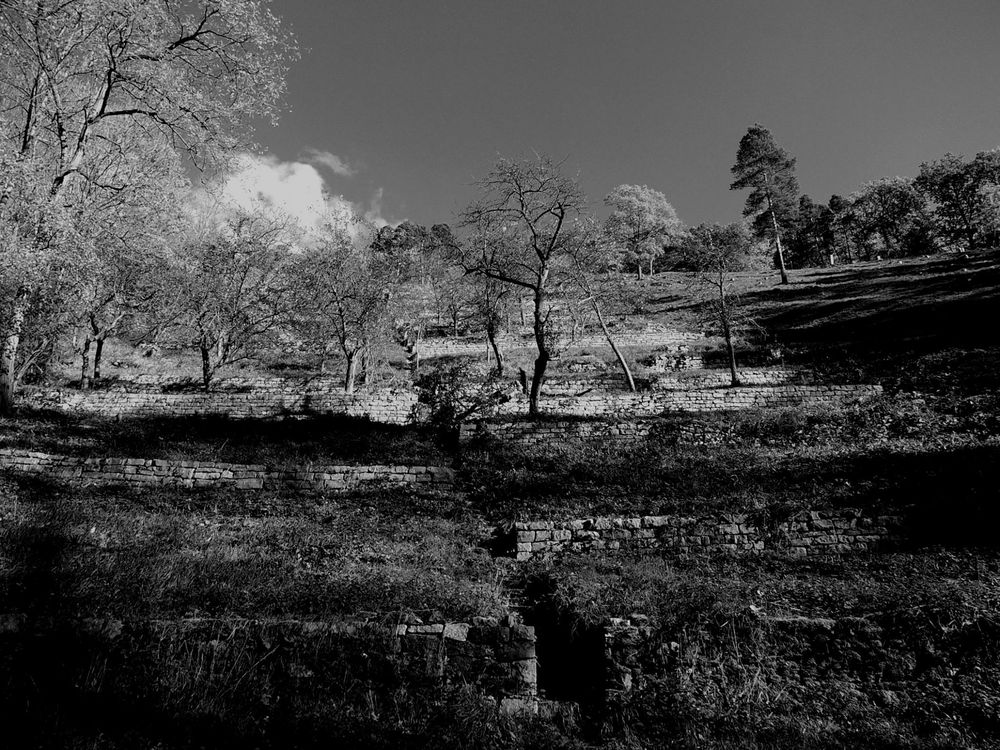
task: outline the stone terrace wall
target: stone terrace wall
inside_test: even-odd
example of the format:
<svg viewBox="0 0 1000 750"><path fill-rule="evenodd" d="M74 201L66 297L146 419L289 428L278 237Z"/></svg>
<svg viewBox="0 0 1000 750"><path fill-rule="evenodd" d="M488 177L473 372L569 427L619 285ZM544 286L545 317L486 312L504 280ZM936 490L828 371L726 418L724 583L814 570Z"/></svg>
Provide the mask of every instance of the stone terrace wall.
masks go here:
<svg viewBox="0 0 1000 750"><path fill-rule="evenodd" d="M731 377L728 370L710 369L677 374L673 373L651 377L650 385L653 390L696 390L710 388L730 387ZM803 371L780 368L748 368L737 370L742 386L774 386L798 383L803 384L811 381L811 374Z"/></svg>
<svg viewBox="0 0 1000 750"><path fill-rule="evenodd" d="M544 420L535 422L525 421L464 423L460 430L460 443L466 444L479 437L488 437L498 440L506 446L525 448L548 447L555 445L579 444L594 445L604 444L616 446L635 445L648 439L651 432L658 425L658 420L604 421L563 421Z"/></svg>
<svg viewBox="0 0 1000 750"><path fill-rule="evenodd" d="M488 354L493 355L485 336L428 338L421 341L416 349L421 358L468 356L479 356L484 357ZM531 340L525 337L504 336L499 338L498 343L503 352L533 345Z"/></svg>
<svg viewBox="0 0 1000 750"><path fill-rule="evenodd" d="M460 444L466 445L479 438L490 438L499 441L505 446L524 450L549 449L553 446L601 446L618 449L633 447L650 440L686 446L714 446L740 442L733 425L695 419L669 423L661 418L613 421L598 420L590 421L551 420L494 422L486 421L462 424L459 436Z"/></svg>
<svg viewBox="0 0 1000 750"><path fill-rule="evenodd" d="M715 517L651 516L623 518L595 518L561 522L543 521L519 523L497 532L506 543L503 553L521 560L567 553L581 553L598 550L672 554L682 556L725 553L759 553L765 550L775 550L795 556L836 555L869 551L901 541L902 519L895 515L869 515L853 508L825 511L803 511L771 530L758 527L743 514L725 514Z"/></svg>
<svg viewBox="0 0 1000 750"><path fill-rule="evenodd" d="M756 386L694 390L674 390L630 393L594 392L576 397L549 397L540 401L542 411L551 414L574 416L650 416L668 413L730 411L758 408L820 407L839 408L880 395L883 387L876 385L789 385L772 387ZM500 415L521 415L527 413L527 398L520 396L502 405L499 410Z"/></svg>
<svg viewBox="0 0 1000 750"><path fill-rule="evenodd" d="M617 346L648 348L678 347L705 338L701 333L680 331L660 326L651 326L644 329L612 332ZM488 348L485 336L450 338L431 338L423 340L417 348L421 357L453 356L467 355L485 356ZM608 349L608 342L602 334L587 334L569 343L569 349ZM534 346L533 336L529 335L503 337L500 342L501 350L507 350Z"/></svg>
<svg viewBox="0 0 1000 750"><path fill-rule="evenodd" d="M497 700L502 709L511 713L537 712L541 703L538 699L536 644L534 628L522 625L513 615L503 618L479 617L463 623L442 622L427 624L378 625L362 621L354 622L245 620L240 618L126 621L98 618L64 620L19 614L0 614L0 636L8 637L20 635L36 638L46 632L70 630L106 641L110 646L119 641L125 647L151 643L158 644L158 650L175 646L188 650L208 646L219 659L259 648L260 642L289 644L285 654L295 662L304 660L302 672L311 674L315 665L309 662L319 644L328 639L359 638L366 634L375 634L385 639L391 657L414 665L429 676L471 685ZM219 649L223 644L235 647Z"/></svg>
<svg viewBox="0 0 1000 750"><path fill-rule="evenodd" d="M324 375L312 377L244 377L236 376L216 379L212 381L211 392L243 392L285 394L291 393L336 394L343 393L343 377ZM152 392L159 393L167 392L202 391L202 379L194 377L177 378L171 376L124 372L100 382L102 391Z"/></svg>
<svg viewBox="0 0 1000 750"><path fill-rule="evenodd" d="M313 392L250 391L245 393L229 391L203 393L192 392L174 393L139 392L133 393L120 390L75 391L58 389L26 389L24 403L37 408L50 408L62 411L92 413L110 417L182 417L208 415L221 415L237 418L269 418L299 415L344 415L370 419L375 422L403 424L410 420L417 402L417 394L409 390L362 391L354 394Z"/></svg>
<svg viewBox="0 0 1000 750"><path fill-rule="evenodd" d="M628 392L623 373L616 371L583 377L570 375L557 375L546 377L542 389L543 396L574 396L589 391L616 392ZM647 385L649 390L657 391L678 390L697 390L711 388L729 387L732 380L728 371L715 369L680 373L655 374L648 378L635 376L637 386L642 389ZM749 368L738 371L743 386L774 386L808 382L811 378L810 374L802 371L779 368Z"/></svg>
<svg viewBox="0 0 1000 750"><path fill-rule="evenodd" d="M367 482L386 482L423 488L448 490L454 486L454 472L451 468L431 466L376 465L362 466L337 466L321 465L278 469L257 465L133 458L87 458L0 448L0 467L22 473L37 474L72 483L120 483L130 485L154 485L191 487L232 486L243 489L263 489L285 491L322 490L342 490Z"/></svg>

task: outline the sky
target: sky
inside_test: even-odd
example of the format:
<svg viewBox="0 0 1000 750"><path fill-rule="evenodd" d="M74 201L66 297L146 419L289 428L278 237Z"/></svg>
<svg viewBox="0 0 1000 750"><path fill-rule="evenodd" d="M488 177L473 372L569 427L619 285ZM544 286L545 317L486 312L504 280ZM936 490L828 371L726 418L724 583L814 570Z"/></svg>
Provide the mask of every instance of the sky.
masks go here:
<svg viewBox="0 0 1000 750"><path fill-rule="evenodd" d="M473 181L487 172L497 156L526 157L537 151L565 161L564 170L578 176L596 211L605 195L619 184L645 184L663 192L687 224L739 218L745 195L728 189L739 140L749 126L760 121L796 159L801 189L822 202L882 176L915 175L920 163L951 152L969 155L1000 146L1000 0L322 0L274 0L272 7L296 36L304 52L289 74L288 110L277 125L257 130L261 153L245 162L242 179L306 215L324 186L342 206L380 222L450 223L475 194Z"/></svg>

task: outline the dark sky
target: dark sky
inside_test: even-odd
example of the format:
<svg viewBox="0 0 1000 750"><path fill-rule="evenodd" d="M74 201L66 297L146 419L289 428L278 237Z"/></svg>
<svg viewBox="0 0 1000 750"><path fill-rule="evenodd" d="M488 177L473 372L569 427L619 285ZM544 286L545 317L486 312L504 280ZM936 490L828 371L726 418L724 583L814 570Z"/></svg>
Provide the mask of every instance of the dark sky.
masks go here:
<svg viewBox="0 0 1000 750"><path fill-rule="evenodd" d="M382 190L381 215L391 221L448 222L470 200L472 179L486 172L497 154L520 157L536 150L567 161L596 205L618 183L646 184L664 192L687 223L737 218L744 196L727 190L738 141L749 125L761 121L796 158L801 188L821 201L880 176L915 174L919 163L950 151L968 154L1000 146L1000 0L549 0L282 0L273 4L307 50L290 76L289 111L276 129L259 132L261 144L282 161L305 160L310 149L334 153L355 170L351 177L320 168L333 192L366 206Z"/></svg>

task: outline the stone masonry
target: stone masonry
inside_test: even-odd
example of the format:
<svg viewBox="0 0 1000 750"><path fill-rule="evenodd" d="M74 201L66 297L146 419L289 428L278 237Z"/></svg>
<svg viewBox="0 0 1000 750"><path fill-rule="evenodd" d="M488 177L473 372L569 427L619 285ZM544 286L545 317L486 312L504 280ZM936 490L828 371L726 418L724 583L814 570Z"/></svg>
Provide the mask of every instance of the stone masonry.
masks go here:
<svg viewBox="0 0 1000 750"><path fill-rule="evenodd" d="M670 441L678 445L719 445L737 441L732 426L705 421L689 420L669 425L663 417L632 420L592 420L582 421L560 420L520 421L483 421L462 424L460 431L460 444L467 445L480 438L488 438L499 441L504 447L525 450L549 449L553 446L576 446L603 447L611 449L627 449L651 440Z"/></svg>
<svg viewBox="0 0 1000 750"><path fill-rule="evenodd" d="M593 518L568 521L519 522L497 531L504 543L501 553L522 560L568 553L584 553L596 550L667 554L682 556L727 553L756 553L772 550L795 556L837 555L870 551L900 542L903 520L897 515L870 515L854 508L822 511L803 511L770 530L758 527L745 514L724 514L714 517L653 516L615 518Z"/></svg>
<svg viewBox="0 0 1000 750"><path fill-rule="evenodd" d="M651 325L644 329L611 332L617 345L623 347L654 348L679 347L704 338L700 333L680 331L656 325ZM488 346L485 337L480 336L472 337L452 337L430 338L422 340L418 347L420 356L426 358L448 356L486 356ZM565 343L569 349L609 350L607 339L600 333L585 335ZM507 351L514 349L534 347L534 340L530 334L519 336L503 336L499 342L502 350Z"/></svg>
<svg viewBox="0 0 1000 750"><path fill-rule="evenodd" d="M513 615L502 617L474 617L471 622L410 623L386 626L362 621L247 620L238 618L125 621L100 618L65 620L18 614L0 614L0 636L27 635L34 638L46 630L71 629L113 643L153 642L161 645L182 642L187 650L207 645L219 659L240 652L258 642L300 644L304 648L287 651L290 658L309 658L310 646L331 638L358 638L370 633L385 638L393 658L412 664L430 676L474 686L497 702L507 713L537 713L545 704L538 699L536 641L534 628L524 625ZM238 639L246 639L248 646L220 650L220 645ZM304 663L301 671L307 671L311 665Z"/></svg>
<svg viewBox="0 0 1000 750"><path fill-rule="evenodd" d="M44 475L61 481L75 483L116 483L147 486L152 485L193 487L232 486L243 489L262 489L282 491L310 491L341 490L369 482L384 482L429 489L450 490L454 484L454 471L447 467L390 465L350 466L311 465L290 468L269 468L263 465L134 458L90 458L42 453L24 450L0 449L0 467L23 473Z"/></svg>
<svg viewBox="0 0 1000 750"><path fill-rule="evenodd" d="M590 417L614 415L636 417L672 413L722 411L732 411L757 408L821 407L840 408L878 396L882 393L881 385L786 385L770 387L755 386L693 390L676 390L637 392L594 392L572 397L552 397L541 399L540 406L543 411L550 414ZM519 396L502 405L498 412L503 415L527 414L527 397Z"/></svg>
<svg viewBox="0 0 1000 750"><path fill-rule="evenodd" d="M94 413L109 417L182 417L206 415L221 415L237 418L275 418L300 415L343 415L368 419L380 423L403 424L410 420L417 404L417 394L411 390L362 391L357 393L264 390L244 392L229 391L164 393L147 391L131 392L120 390L77 391L57 389L25 389L25 402L30 406L70 412Z"/></svg>

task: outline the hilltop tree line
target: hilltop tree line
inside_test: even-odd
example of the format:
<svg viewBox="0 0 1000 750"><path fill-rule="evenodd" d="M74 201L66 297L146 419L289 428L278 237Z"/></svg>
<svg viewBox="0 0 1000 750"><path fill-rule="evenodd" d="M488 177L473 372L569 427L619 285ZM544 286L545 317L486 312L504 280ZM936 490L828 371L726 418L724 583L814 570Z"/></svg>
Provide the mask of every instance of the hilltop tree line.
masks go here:
<svg viewBox="0 0 1000 750"><path fill-rule="evenodd" d="M769 131L761 125L753 125L741 141L731 189L750 189L744 213L750 220L757 237L772 241L776 266L780 269L783 283L787 283L786 263L793 267L821 266L831 263L929 254L945 250L973 251L1000 245L1000 149L982 152L969 159L951 154L921 164L916 177L885 177L867 183L847 196L833 195L825 205L800 192L795 172L795 159L777 144Z"/></svg>

